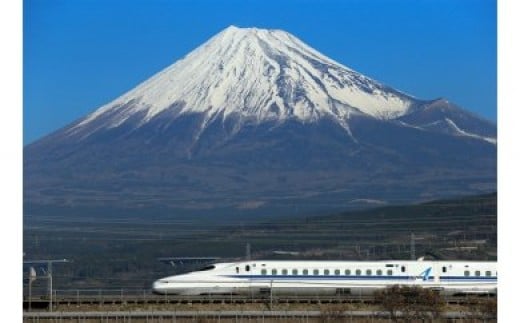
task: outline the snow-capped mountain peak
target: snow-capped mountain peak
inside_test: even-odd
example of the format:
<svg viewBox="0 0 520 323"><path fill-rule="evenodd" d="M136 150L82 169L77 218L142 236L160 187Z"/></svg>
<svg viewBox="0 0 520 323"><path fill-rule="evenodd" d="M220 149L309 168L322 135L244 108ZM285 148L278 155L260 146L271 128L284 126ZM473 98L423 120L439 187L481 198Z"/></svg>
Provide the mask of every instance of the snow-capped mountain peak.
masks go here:
<svg viewBox="0 0 520 323"><path fill-rule="evenodd" d="M24 203L32 211L43 205L43 210L71 210L75 207L85 207L112 215L114 210L137 212L152 216L159 210L167 216L185 216L226 214L226 219L244 210L252 210L250 214L289 215L297 208L301 214L352 207L351 201L413 201L496 190L496 125L481 118L443 99L419 100L383 85L328 58L284 31L230 26L183 58L123 95L83 118L29 145L24 148Z"/></svg>
<svg viewBox="0 0 520 323"><path fill-rule="evenodd" d="M206 125L219 116L226 118L230 115L239 116L241 120L252 120L256 122L267 120L283 121L289 119L295 119L304 122L312 122L324 117L330 118L345 128L351 114L363 114L379 119L396 118L406 113L415 100L411 97L388 87L344 66L320 53L285 31L230 26L211 38L186 56L139 85L135 88L89 115L75 126L71 131L79 131L96 120L97 127L110 128L117 127L136 115L140 116L140 126L161 113L170 112L172 117L193 113L203 113Z"/></svg>

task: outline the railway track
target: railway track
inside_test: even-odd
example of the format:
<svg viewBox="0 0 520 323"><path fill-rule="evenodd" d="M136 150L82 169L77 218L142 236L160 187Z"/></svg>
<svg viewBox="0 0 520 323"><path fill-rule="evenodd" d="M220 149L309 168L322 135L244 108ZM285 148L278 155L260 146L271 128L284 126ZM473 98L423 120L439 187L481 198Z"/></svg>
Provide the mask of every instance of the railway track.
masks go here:
<svg viewBox="0 0 520 323"><path fill-rule="evenodd" d="M52 301L54 306L61 305L93 305L116 304L134 304L138 305L155 304L253 304L257 303L264 304L345 304L349 303L354 304L372 304L376 302L372 296L352 295L320 296L274 295L257 295L253 296L243 295L212 295L190 296L168 295L157 295L149 293L137 294L126 294L122 293L116 294L99 293L90 295L71 292L69 295L54 295ZM25 308L29 308L29 304L33 308L43 308L48 306L50 302L48 296L25 296L23 302ZM446 297L445 300L448 304L469 304L476 301L476 297Z"/></svg>
<svg viewBox="0 0 520 323"><path fill-rule="evenodd" d="M107 312L38 312L24 313L24 321L29 322L39 322L45 320L49 320L53 322L67 320L72 320L76 322L92 320L107 322L112 321L130 322L139 318L142 322L155 322L165 320L171 320L173 323L182 318L189 319L190 322L197 318L202 319L207 319L218 322L228 319L229 322L249 321L253 320L278 319L281 321L295 321L310 322L310 319L322 319L317 322L325 320L332 319L344 321L351 321L356 318L389 319L391 314L379 311L340 311L332 315L318 311L148 311L138 312L111 311ZM441 313L440 318L453 320L470 318L474 320L480 319L486 322L494 318L484 314L475 314L452 311ZM397 313L396 317L403 317L402 313Z"/></svg>

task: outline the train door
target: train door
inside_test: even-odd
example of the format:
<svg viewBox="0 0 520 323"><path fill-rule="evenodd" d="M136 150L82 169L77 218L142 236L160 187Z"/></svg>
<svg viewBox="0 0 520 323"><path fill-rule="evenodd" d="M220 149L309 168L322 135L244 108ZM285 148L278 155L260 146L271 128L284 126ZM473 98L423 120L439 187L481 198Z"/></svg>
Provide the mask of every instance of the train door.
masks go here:
<svg viewBox="0 0 520 323"><path fill-rule="evenodd" d="M433 280L435 283L439 283L440 281L440 277L441 271L439 267L439 264L435 263L433 263L432 268L433 268L432 271Z"/></svg>
<svg viewBox="0 0 520 323"><path fill-rule="evenodd" d="M253 267L257 267L256 266L255 264L249 264L249 263L244 266L244 272L246 280L246 288L248 292L248 294L252 296L252 295L254 292L251 285L252 278L253 272Z"/></svg>

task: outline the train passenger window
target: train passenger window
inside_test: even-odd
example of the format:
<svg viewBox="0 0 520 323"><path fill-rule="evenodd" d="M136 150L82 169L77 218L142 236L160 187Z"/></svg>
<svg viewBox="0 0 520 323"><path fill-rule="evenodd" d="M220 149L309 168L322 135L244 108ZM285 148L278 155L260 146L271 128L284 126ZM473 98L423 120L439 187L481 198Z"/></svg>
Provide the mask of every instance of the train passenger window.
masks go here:
<svg viewBox="0 0 520 323"><path fill-rule="evenodd" d="M361 275L361 270L360 269L356 269L355 273L357 274L355 275Z"/></svg>
<svg viewBox="0 0 520 323"><path fill-rule="evenodd" d="M382 270L378 269L376 272L377 275L380 276L382 275Z"/></svg>
<svg viewBox="0 0 520 323"><path fill-rule="evenodd" d="M475 276L479 277L481 274L482 273L478 270L476 271L475 272Z"/></svg>
<svg viewBox="0 0 520 323"><path fill-rule="evenodd" d="M292 271L292 275L298 275L298 269L293 269Z"/></svg>
<svg viewBox="0 0 520 323"><path fill-rule="evenodd" d="M447 272L447 269L444 265L442 268L442 272L445 273Z"/></svg>
<svg viewBox="0 0 520 323"><path fill-rule="evenodd" d="M489 277L491 276L491 271L486 271L485 274L488 278Z"/></svg>
<svg viewBox="0 0 520 323"><path fill-rule="evenodd" d="M236 267L236 273L239 273L239 267Z"/></svg>
<svg viewBox="0 0 520 323"><path fill-rule="evenodd" d="M464 271L464 276L469 276L470 274L471 273L467 270Z"/></svg>
<svg viewBox="0 0 520 323"><path fill-rule="evenodd" d="M393 271L390 269L388 270L387 271L387 275L392 276L393 275Z"/></svg>
<svg viewBox="0 0 520 323"><path fill-rule="evenodd" d="M272 269L272 275L277 275L277 269Z"/></svg>
<svg viewBox="0 0 520 323"><path fill-rule="evenodd" d="M405 266L401 266L401 272L404 272L402 273L406 272L406 267Z"/></svg>
<svg viewBox="0 0 520 323"><path fill-rule="evenodd" d="M351 275L351 270L350 269L346 269L345 271L345 275Z"/></svg>
<svg viewBox="0 0 520 323"><path fill-rule="evenodd" d="M370 276L371 274L372 276L372 270L371 269L367 269L366 271L366 275Z"/></svg>
<svg viewBox="0 0 520 323"><path fill-rule="evenodd" d="M266 269L262 269L261 272L262 275L267 275L267 270Z"/></svg>
<svg viewBox="0 0 520 323"><path fill-rule="evenodd" d="M281 271L282 275L287 275L288 274L288 270L286 269L282 269L282 273Z"/></svg>
<svg viewBox="0 0 520 323"><path fill-rule="evenodd" d="M313 271L313 275L319 275L319 270L318 269L314 269Z"/></svg>
<svg viewBox="0 0 520 323"><path fill-rule="evenodd" d="M302 274L304 275L308 275L308 269L303 269Z"/></svg>
<svg viewBox="0 0 520 323"><path fill-rule="evenodd" d="M246 265L245 270L249 272L250 270L250 266L248 265Z"/></svg>
<svg viewBox="0 0 520 323"><path fill-rule="evenodd" d="M340 270L339 269L335 269L334 273L336 276L340 275Z"/></svg>
<svg viewBox="0 0 520 323"><path fill-rule="evenodd" d="M329 269L325 269L324 271L324 275L330 275L330 270Z"/></svg>

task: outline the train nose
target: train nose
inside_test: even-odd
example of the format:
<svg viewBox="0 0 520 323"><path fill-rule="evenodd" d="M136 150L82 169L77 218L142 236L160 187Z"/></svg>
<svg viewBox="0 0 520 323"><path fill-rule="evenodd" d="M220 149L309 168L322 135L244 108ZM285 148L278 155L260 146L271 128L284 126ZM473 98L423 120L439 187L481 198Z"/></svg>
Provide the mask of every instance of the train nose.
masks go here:
<svg viewBox="0 0 520 323"><path fill-rule="evenodd" d="M167 283L161 280L158 280L154 282L152 286L152 292L156 294L166 294L167 292Z"/></svg>

